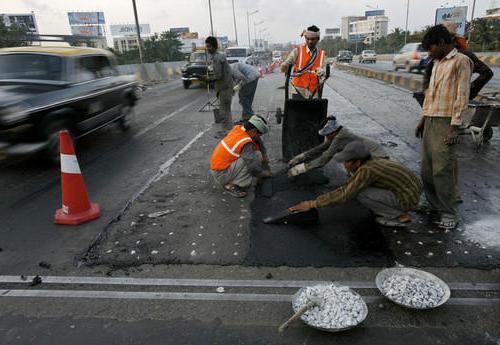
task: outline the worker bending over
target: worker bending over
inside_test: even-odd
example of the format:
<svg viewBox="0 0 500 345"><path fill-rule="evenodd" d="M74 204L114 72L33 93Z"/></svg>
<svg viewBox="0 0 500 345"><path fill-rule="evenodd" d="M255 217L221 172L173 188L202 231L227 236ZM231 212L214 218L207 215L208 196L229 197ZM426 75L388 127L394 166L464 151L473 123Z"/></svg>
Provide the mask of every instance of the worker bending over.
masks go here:
<svg viewBox="0 0 500 345"><path fill-rule="evenodd" d="M221 185L227 193L235 197L241 198L247 196L247 190L250 186L252 182L252 176L259 178L272 177L264 156L261 161L255 151L261 151L262 142L260 136L266 134L268 130L267 122L261 116L255 115L248 120L235 126L218 144L213 152L210 163L211 173L217 183Z"/></svg>
<svg viewBox="0 0 500 345"><path fill-rule="evenodd" d="M234 93L238 92L239 98L239 102L242 107L242 120L248 120L254 113L252 106L260 75L258 70L254 67L248 64L242 63L233 63L231 65L233 81L236 84L233 89Z"/></svg>
<svg viewBox="0 0 500 345"><path fill-rule="evenodd" d="M353 175L346 184L329 193L324 194L313 200L304 201L290 208L290 212L306 212L313 208L318 208L345 202L352 199L356 199L375 214L377 223L386 226L395 226L399 227L406 226L412 221L408 212L416 207L423 189L422 182L414 173L400 163L385 159L372 159L369 149L360 141L355 141L346 145L342 152L336 154L334 159L343 164L347 172Z"/></svg>
<svg viewBox="0 0 500 345"><path fill-rule="evenodd" d="M361 141L368 149L372 158L390 158L380 144L368 138L356 135L346 128L341 125L334 116L329 116L326 124L319 132L320 135L325 137L325 141L321 144L307 151L296 156L288 162L289 170L288 174L290 177L299 175L311 170L325 166L337 153L341 152L348 143L355 141Z"/></svg>

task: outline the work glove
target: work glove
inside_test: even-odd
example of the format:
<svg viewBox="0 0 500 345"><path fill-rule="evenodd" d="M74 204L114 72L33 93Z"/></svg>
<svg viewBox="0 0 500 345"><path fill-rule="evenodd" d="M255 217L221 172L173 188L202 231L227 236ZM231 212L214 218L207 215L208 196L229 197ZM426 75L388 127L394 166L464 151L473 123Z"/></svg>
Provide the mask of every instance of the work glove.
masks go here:
<svg viewBox="0 0 500 345"><path fill-rule="evenodd" d="M301 163L291 168L288 172L288 176L291 177L297 176L306 172L307 171L305 163Z"/></svg>
<svg viewBox="0 0 500 345"><path fill-rule="evenodd" d="M320 78L324 78L326 75L326 73L324 69L320 67L319 67L315 70L315 74Z"/></svg>
<svg viewBox="0 0 500 345"><path fill-rule="evenodd" d="M296 156L288 162L288 167L291 168L296 165L303 162L305 158L305 156L304 154L300 154Z"/></svg>
<svg viewBox="0 0 500 345"><path fill-rule="evenodd" d="M238 85L234 86L233 91L235 93L239 92L241 89L241 84L236 84Z"/></svg>

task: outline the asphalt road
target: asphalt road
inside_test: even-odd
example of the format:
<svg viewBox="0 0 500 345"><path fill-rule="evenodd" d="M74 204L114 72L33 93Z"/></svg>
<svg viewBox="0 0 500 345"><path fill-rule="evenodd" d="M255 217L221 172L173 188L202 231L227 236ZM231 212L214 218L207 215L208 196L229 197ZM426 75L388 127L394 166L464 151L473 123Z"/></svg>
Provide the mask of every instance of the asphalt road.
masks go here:
<svg viewBox="0 0 500 345"><path fill-rule="evenodd" d="M1 228L0 242L0 344L12 344L385 344L495 344L499 342L500 283L497 259L500 253L497 231L500 181L497 177L500 139L497 131L491 144L480 154L475 154L468 139L464 139L461 157L461 187L465 194L463 226L455 233L438 233L422 218L409 232L375 228L367 212L354 203L322 215L320 228L313 232L288 226L262 227L261 216L310 195L332 188L345 178L343 171L332 162L324 171L331 181L328 185L296 186L281 178L280 127L273 121L274 110L283 104L282 75L271 75L260 81L254 107L271 121L271 134L267 139L275 181L275 195L266 201L251 197L241 201L224 194L211 182L206 163L215 144L217 128L210 113L198 111L208 98L205 90L197 89L183 90L179 82L154 86L147 90L137 109L131 133L123 134L111 126L79 142L77 151L91 199L102 204L103 218L79 227L60 227L52 224L53 213L60 205L58 169L43 167L34 159L0 161ZM324 94L330 100L330 111L352 130L379 140L395 158L417 171L419 143L411 134L420 111L410 92L375 81L335 71ZM290 301L297 288L326 280L342 282L356 289L368 302L369 316L360 328L340 334L332 334L316 331L297 321L285 335L277 334L277 327L291 315ZM381 298L373 283L380 268L398 264L421 266L448 282L453 290L450 303L434 311L416 312L401 308ZM29 286L34 274L41 274L43 283ZM154 218L154 212L170 210L170 214ZM239 108L236 97L233 101L236 121ZM50 263L50 268L39 267L41 260Z"/></svg>
<svg viewBox="0 0 500 345"><path fill-rule="evenodd" d="M393 66L392 61L378 61L375 63L365 63L361 64L354 60L352 64L361 66L378 70L389 71L393 71ZM500 67L494 67L490 66L494 74L493 78L489 82L485 87L493 89L500 89ZM415 71L411 73L417 78L421 78L421 73ZM400 68L397 73L408 74L405 72Z"/></svg>

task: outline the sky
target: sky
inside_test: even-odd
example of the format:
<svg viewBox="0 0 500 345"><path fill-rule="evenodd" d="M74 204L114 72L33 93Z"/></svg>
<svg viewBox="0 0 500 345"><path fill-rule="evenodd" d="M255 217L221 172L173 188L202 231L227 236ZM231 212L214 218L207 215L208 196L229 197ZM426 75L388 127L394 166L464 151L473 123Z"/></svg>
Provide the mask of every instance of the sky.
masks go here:
<svg viewBox="0 0 500 345"><path fill-rule="evenodd" d="M405 23L407 0L234 0L235 6L237 32L240 45L248 45L247 11L259 11L250 17L251 38L254 39L254 22L265 22L257 26L257 35L260 36L259 30L263 30L262 34L272 43L299 42L302 29L313 24L321 28L323 33L325 28L340 27L341 17L351 15L363 15L365 11L374 8L384 9L389 19L389 32L398 27L404 29ZM132 0L0 0L0 13L21 13L34 11L41 34L71 34L67 16L67 11L104 11L106 24L129 24L134 22ZM173 27L189 27L192 32L199 32L200 37L206 37L210 31L210 26L208 0L136 0L140 22L150 24L153 32L161 32ZM469 6L468 15L470 19L473 0L409 0L409 30L417 30L434 23L435 9L442 6ZM233 41L235 37L231 0L211 0L214 30L217 35L228 36ZM475 17L483 16L494 0L476 0Z"/></svg>

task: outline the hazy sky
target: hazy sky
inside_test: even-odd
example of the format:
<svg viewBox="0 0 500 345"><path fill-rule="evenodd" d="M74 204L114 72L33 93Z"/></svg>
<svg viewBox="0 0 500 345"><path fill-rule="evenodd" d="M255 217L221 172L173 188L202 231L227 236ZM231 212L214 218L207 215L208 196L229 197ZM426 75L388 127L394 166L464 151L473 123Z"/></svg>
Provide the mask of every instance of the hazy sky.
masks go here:
<svg viewBox="0 0 500 345"><path fill-rule="evenodd" d="M238 35L240 45L247 45L248 40L246 15L247 11L260 10L250 20L251 37L254 35L253 22L266 21L257 28L267 30L272 42L298 41L302 28L312 24L319 26L323 32L325 27L340 27L341 16L354 15L362 15L369 6L384 9L389 17L389 30L399 27L404 28L407 0L234 0L235 4ZM104 11L107 24L133 23L132 0L0 0L0 12L9 13L22 13L34 10L41 34L70 34L66 11ZM206 36L210 30L208 11L208 0L136 0L140 23L149 23L153 31L160 32L172 27L188 26L192 31L199 32L200 36ZM409 29L414 30L433 23L436 8L441 6L468 5L470 16L473 0L410 0ZM234 39L234 31L231 0L212 0L212 6L214 29L218 35L228 35L230 39ZM483 16L493 0L477 0L475 16Z"/></svg>

